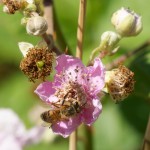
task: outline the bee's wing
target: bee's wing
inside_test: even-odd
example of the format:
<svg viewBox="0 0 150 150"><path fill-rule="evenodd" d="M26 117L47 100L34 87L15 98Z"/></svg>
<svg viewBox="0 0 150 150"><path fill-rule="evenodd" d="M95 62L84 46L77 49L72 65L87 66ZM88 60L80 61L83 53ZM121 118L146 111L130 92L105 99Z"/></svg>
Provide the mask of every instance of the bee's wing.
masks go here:
<svg viewBox="0 0 150 150"><path fill-rule="evenodd" d="M40 105L41 105L46 108L50 108L51 106L51 104L47 102L41 101L39 101Z"/></svg>
<svg viewBox="0 0 150 150"><path fill-rule="evenodd" d="M51 127L51 125L53 124L49 123L43 121L41 125L41 126L46 127Z"/></svg>

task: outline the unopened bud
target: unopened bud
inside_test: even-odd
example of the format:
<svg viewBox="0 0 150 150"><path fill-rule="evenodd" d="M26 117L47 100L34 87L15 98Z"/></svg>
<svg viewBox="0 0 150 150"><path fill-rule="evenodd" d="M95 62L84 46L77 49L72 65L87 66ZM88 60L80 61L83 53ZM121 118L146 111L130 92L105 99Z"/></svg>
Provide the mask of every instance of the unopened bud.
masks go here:
<svg viewBox="0 0 150 150"><path fill-rule="evenodd" d="M28 2L30 4L34 3L34 0L26 0L26 2Z"/></svg>
<svg viewBox="0 0 150 150"><path fill-rule="evenodd" d="M116 30L121 36L126 37L131 36L135 36L141 32L142 30L142 25L141 16L138 15L132 11L128 9L122 8L120 10L116 11L113 15L111 19L111 21L114 26Z"/></svg>
<svg viewBox="0 0 150 150"><path fill-rule="evenodd" d="M120 40L121 39L120 35L116 33L111 31L106 31L108 32L104 32L101 37L101 44L103 48L101 49L109 51L114 49L116 45Z"/></svg>
<svg viewBox="0 0 150 150"><path fill-rule="evenodd" d="M116 103L121 101L127 97L128 97L131 92L133 91L134 87L134 82L135 84L134 77L134 73L124 66L120 66L119 68L114 69L111 71L106 71L105 81L106 83L106 89L104 91L109 93L112 98Z"/></svg>
<svg viewBox="0 0 150 150"><path fill-rule="evenodd" d="M29 12L27 13L34 12L35 12L37 8L36 5L31 3L32 4L28 4L25 8L24 11Z"/></svg>
<svg viewBox="0 0 150 150"><path fill-rule="evenodd" d="M21 20L21 25L26 25L28 21L28 18L27 17L23 17Z"/></svg>
<svg viewBox="0 0 150 150"><path fill-rule="evenodd" d="M48 28L48 26L46 21L43 17L39 16L33 16L35 17L31 17L28 21L26 27L27 33L33 35L41 35L45 33Z"/></svg>

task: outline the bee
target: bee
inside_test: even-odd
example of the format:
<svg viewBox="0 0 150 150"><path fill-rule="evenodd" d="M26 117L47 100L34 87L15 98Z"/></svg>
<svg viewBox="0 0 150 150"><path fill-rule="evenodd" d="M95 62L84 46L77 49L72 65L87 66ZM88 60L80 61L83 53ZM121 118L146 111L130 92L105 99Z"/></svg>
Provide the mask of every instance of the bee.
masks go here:
<svg viewBox="0 0 150 150"><path fill-rule="evenodd" d="M82 108L82 107L78 101L68 102L68 101L64 103L63 107L64 107L61 112L61 113L67 117L72 117L81 112Z"/></svg>
<svg viewBox="0 0 150 150"><path fill-rule="evenodd" d="M79 102L75 100L73 101L65 101L64 100L63 105L59 104L52 104L56 107L54 109L46 111L41 114L41 119L45 122L52 125L55 123L59 122L60 121L69 120L70 117L74 117L75 116L79 113L80 113L83 107L83 105L81 106Z"/></svg>
<svg viewBox="0 0 150 150"><path fill-rule="evenodd" d="M45 122L49 124L53 124L59 121L61 121L61 115L60 110L50 110L43 112L41 115L41 119Z"/></svg>

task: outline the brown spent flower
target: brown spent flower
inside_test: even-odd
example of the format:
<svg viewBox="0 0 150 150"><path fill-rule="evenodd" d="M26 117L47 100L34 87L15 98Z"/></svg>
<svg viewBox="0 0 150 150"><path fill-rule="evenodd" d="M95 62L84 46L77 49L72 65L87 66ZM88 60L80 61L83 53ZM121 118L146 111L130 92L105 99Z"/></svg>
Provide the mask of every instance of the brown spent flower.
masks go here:
<svg viewBox="0 0 150 150"><path fill-rule="evenodd" d="M2 0L2 1L7 8L9 13L12 14L13 14L18 10L21 8L21 2L16 0Z"/></svg>
<svg viewBox="0 0 150 150"><path fill-rule="evenodd" d="M135 82L134 77L134 73L124 66L120 65L119 68L114 69L111 71L107 71L106 74L106 87L108 91L108 92L112 98L116 103L121 101L127 97L128 97L130 93L134 90L134 84Z"/></svg>
<svg viewBox="0 0 150 150"><path fill-rule="evenodd" d="M30 48L27 54L23 59L20 64L20 68L23 72L29 79L30 81L35 82L36 79L42 79L44 82L45 78L45 77L49 76L52 71L54 58L54 55L52 51L48 50L48 48L41 48L33 47L35 48Z"/></svg>

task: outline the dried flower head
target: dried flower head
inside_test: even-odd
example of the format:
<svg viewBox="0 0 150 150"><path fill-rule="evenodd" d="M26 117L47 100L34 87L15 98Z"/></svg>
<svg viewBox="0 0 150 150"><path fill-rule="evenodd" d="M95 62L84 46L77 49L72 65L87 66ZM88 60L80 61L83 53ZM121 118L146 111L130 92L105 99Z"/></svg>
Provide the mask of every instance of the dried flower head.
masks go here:
<svg viewBox="0 0 150 150"><path fill-rule="evenodd" d="M10 14L13 14L22 7L21 0L2 0L3 4L5 5L3 10L5 11L3 12L6 12Z"/></svg>
<svg viewBox="0 0 150 150"><path fill-rule="evenodd" d="M45 82L39 85L35 91L35 92L44 102L49 104L50 110L43 113L41 116L44 121L48 123L51 123L51 127L54 133L62 135L64 137L68 137L82 122L89 126L96 121L100 113L101 113L102 107L101 103L100 103L98 94L104 86L104 78L105 70L103 65L99 59L95 59L93 66L85 67L82 63L80 59L70 56L66 55L62 55L57 58L57 63L56 70L57 72L54 79L54 82Z"/></svg>
<svg viewBox="0 0 150 150"><path fill-rule="evenodd" d="M135 80L134 79L134 73L124 66L120 65L122 66L119 66L119 68L114 69L111 71L106 71L106 78L105 76L106 87L108 92L112 98L116 103L119 102L129 96L129 94L133 91L134 87Z"/></svg>
<svg viewBox="0 0 150 150"><path fill-rule="evenodd" d="M54 55L53 52L52 52L46 48L42 48L32 47L34 48L30 48L28 52L21 62L20 64L20 68L23 72L29 79L29 80L34 82L36 79L40 79L45 80L45 76L46 78L52 71L53 63L54 59Z"/></svg>

